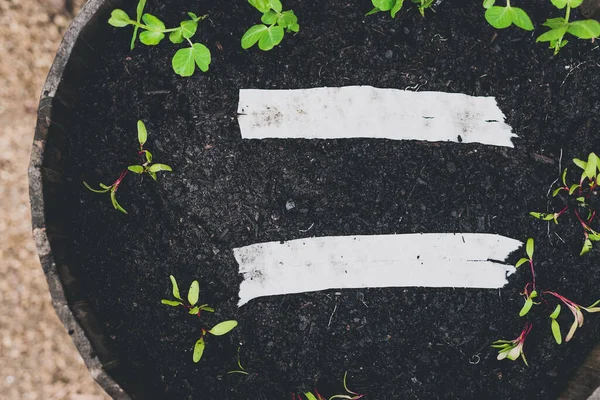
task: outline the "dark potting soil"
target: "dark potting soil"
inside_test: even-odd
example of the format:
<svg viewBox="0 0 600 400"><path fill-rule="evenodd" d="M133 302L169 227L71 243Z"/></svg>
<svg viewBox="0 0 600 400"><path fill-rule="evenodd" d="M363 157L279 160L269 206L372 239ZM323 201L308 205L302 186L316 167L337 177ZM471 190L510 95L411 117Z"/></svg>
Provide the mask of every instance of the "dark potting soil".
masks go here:
<svg viewBox="0 0 600 400"><path fill-rule="evenodd" d="M145 10L162 18L168 26L176 26L188 11L209 15L193 39L210 47L213 57L209 72L184 79L174 74L169 61L179 47L165 39L159 46L128 49L132 28L116 29L103 23L89 45L97 56L77 92L67 152L65 203L70 213L71 265L80 270L91 303L131 380L143 386L147 399L289 399L292 393L318 388L326 396L342 391L341 379L347 370L349 387L374 399L554 399L595 343L600 332L600 316L590 314L571 342L558 346L553 341L547 316L556 304L551 298L528 316L535 324L524 348L530 364L498 360L489 345L493 340L517 338L526 320L517 316L524 299L519 295L530 275L523 266L502 290L400 288L336 290L256 299L238 309L239 273L231 248L261 242L331 235L366 235L423 232L486 232L520 239L535 238L538 285L587 306L600 297L599 246L584 258L578 255L584 238L573 215L564 215L557 226L535 221L527 212L562 209L562 198L548 200L547 193L561 166L570 167L569 181L579 179L572 158L600 151L600 64L599 44L573 39L555 58L545 44L534 44L544 19L561 15L545 0L525 5L537 28L534 34L513 28L496 31L485 22L480 2L445 1L423 19L409 3L394 21L387 13L364 17L371 7L369 0L285 1L284 8L295 10L302 28L297 36L287 35L280 46L269 52L241 49L239 42L245 30L259 21L260 15L246 1L150 1ZM494 96L517 136L514 149L470 144L377 140L241 140L236 114L239 88L287 89L352 85ZM129 174L117 193L128 216L113 209L107 196L87 192L81 182L110 184L124 167L136 160L136 120L144 120L149 130L148 146L157 161L172 165L174 173L160 173L158 182ZM184 293L195 278L201 283L201 301L217 309L198 318L159 303L170 296L169 274L176 276ZM240 323L228 336L210 337L201 363L192 363L192 348L202 329L231 318ZM226 374L236 367L237 347L249 376ZM564 335L572 319L565 307L560 319ZM134 1L120 6L134 16ZM296 204L292 210L284 207L288 199ZM515 262L525 251L521 250L508 261Z"/></svg>

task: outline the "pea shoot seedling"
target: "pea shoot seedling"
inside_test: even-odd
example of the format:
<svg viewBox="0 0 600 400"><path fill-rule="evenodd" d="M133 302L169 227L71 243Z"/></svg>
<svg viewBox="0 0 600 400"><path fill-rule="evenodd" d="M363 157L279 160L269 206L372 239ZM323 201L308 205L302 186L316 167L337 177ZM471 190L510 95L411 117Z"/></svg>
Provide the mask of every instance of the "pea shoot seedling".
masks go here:
<svg viewBox="0 0 600 400"><path fill-rule="evenodd" d="M194 73L196 66L203 72L207 72L211 61L211 54L209 49L205 45L198 43L194 43L190 40L196 33L198 26L198 22L206 18L206 15L200 16L190 12L187 13L190 19L181 22L179 27L167 29L165 25L160 19L153 15L148 13L143 13L143 11L147 0L139 0L137 7L136 20L130 19L127 13L120 9L113 10L108 23L113 26L119 28L132 25L134 29L130 47L133 51L139 28L144 31L138 35L141 43L151 46L159 44L164 38L166 33L169 33L169 40L175 44L179 44L186 40L190 47L178 50L172 58L172 65L174 72L184 77L190 76Z"/></svg>
<svg viewBox="0 0 600 400"><path fill-rule="evenodd" d="M395 18L396 14L400 11L403 5L404 0L371 0L374 8L366 14L366 16L374 14L380 12L385 12L389 11L392 18ZM431 4L434 0L431 0ZM430 0L426 0L427 2Z"/></svg>
<svg viewBox="0 0 600 400"><path fill-rule="evenodd" d="M582 227L584 236L584 243L580 255L584 255L592 249L592 242L596 241L600 241L600 233L593 229L591 225L596 215L596 210L590 209L590 198L598 188L600 180L600 160L595 153L590 153L586 162L577 158L573 160L576 166L583 170L579 182L571 185L567 185L567 167L562 174L562 186L554 190L552 195L555 197L562 192L568 193L567 204L562 210L552 213L530 212L530 215L535 218L547 221L553 221L557 224L560 216L570 209L571 209Z"/></svg>
<svg viewBox="0 0 600 400"><path fill-rule="evenodd" d="M246 50L258 43L259 50L268 51L281 42L285 32L299 32L298 19L292 10L284 11L280 0L247 0L251 5L263 14L261 18L262 24L258 24L253 26L246 31L241 40L241 47Z"/></svg>
<svg viewBox="0 0 600 400"><path fill-rule="evenodd" d="M348 389L346 381L347 375L347 370L344 375L343 381L343 385L346 392L345 394L339 394L331 396L328 400L341 399L350 400L357 400L362 398L367 394L360 394L352 391ZM306 398L306 400L327 400L324 396L322 396L315 388L314 392L305 392L304 395ZM304 400L301 394L292 394L292 400Z"/></svg>
<svg viewBox="0 0 600 400"><path fill-rule="evenodd" d="M188 309L190 314L194 314L200 317L202 311L210 312L214 312L214 309L207 304L197 305L199 297L199 284L197 280L193 281L188 291L187 302L181 297L176 278L172 275L169 276L172 284L172 292L173 296L176 300L163 299L160 303L174 307L182 306Z"/></svg>
<svg viewBox="0 0 600 400"><path fill-rule="evenodd" d="M563 38L568 33L580 39L593 39L600 36L600 23L592 19L569 22L571 10L581 5L584 0L551 0L552 4L560 10L566 8L565 17L554 18L548 19L543 25L551 29L539 36L536 40L538 42L549 42L550 48L554 50L554 55L557 55L561 48L569 42Z"/></svg>
<svg viewBox="0 0 600 400"><path fill-rule="evenodd" d="M137 156L143 157L142 165L130 165L127 169L122 171L117 179L113 184L109 186L99 182L100 189L94 189L85 181L82 183L91 191L97 193L105 193L109 192L112 204L114 208L126 214L128 212L117 202L116 193L123 180L129 171L133 172L137 174L142 174L146 173L156 181L157 179L157 172L162 171L172 171L171 167L165 164L151 164L152 160L152 155L148 150L144 149L144 145L147 139L147 130L142 120L137 121L138 138L140 149Z"/></svg>
<svg viewBox="0 0 600 400"><path fill-rule="evenodd" d="M506 0L506 6L503 7L494 5L496 0L484 0L483 6L486 10L485 14L485 18L489 24L495 28L500 29L508 28L513 24L524 30L530 31L534 29L532 22L527 13L521 8L511 6L510 0Z"/></svg>

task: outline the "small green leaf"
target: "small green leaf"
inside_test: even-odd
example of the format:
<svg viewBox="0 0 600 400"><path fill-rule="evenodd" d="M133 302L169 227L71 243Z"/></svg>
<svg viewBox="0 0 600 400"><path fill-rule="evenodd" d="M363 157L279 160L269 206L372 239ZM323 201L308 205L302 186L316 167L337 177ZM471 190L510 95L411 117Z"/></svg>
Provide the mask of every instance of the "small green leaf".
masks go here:
<svg viewBox="0 0 600 400"><path fill-rule="evenodd" d="M102 183L99 183L99 186L103 189L105 189L110 190L111 188L111 186L108 186Z"/></svg>
<svg viewBox="0 0 600 400"><path fill-rule="evenodd" d="M160 19L153 15L151 14L147 13L142 16L142 18L143 22L149 27L151 31L159 32L163 32L167 29L166 28L164 24Z"/></svg>
<svg viewBox="0 0 600 400"><path fill-rule="evenodd" d="M198 43L193 43L194 55L194 59L197 65L201 71L206 72L208 71L211 60L211 54L209 49L205 45Z"/></svg>
<svg viewBox="0 0 600 400"><path fill-rule="evenodd" d="M551 328L554 339L559 346L562 342L562 337L559 324L555 319L552 319L551 324Z"/></svg>
<svg viewBox="0 0 600 400"><path fill-rule="evenodd" d="M147 132L146 127L143 121L139 120L138 119L137 126L138 139L140 146L143 146L147 140Z"/></svg>
<svg viewBox="0 0 600 400"><path fill-rule="evenodd" d="M547 19L543 24L543 25L551 28L552 29L558 28L563 26L567 23L564 18L560 17L559 18L555 18Z"/></svg>
<svg viewBox="0 0 600 400"><path fill-rule="evenodd" d="M565 24L565 25L555 28L539 36L536 40L536 42L548 42L557 40L562 39L567 31L568 27L568 24Z"/></svg>
<svg viewBox="0 0 600 400"><path fill-rule="evenodd" d="M554 319L558 318L559 315L561 310L561 306L562 305L558 304L555 309L549 317L549 318Z"/></svg>
<svg viewBox="0 0 600 400"><path fill-rule="evenodd" d="M542 219L544 214L543 213L535 212L530 212L530 215L535 218L538 219Z"/></svg>
<svg viewBox="0 0 600 400"><path fill-rule="evenodd" d="M374 7L381 11L390 11L394 5L395 4L395 0L372 0L372 3Z"/></svg>
<svg viewBox="0 0 600 400"><path fill-rule="evenodd" d="M522 308L519 313L519 316L522 317L526 315L530 310L533 304L533 301L531 297L530 297L528 298L527 298Z"/></svg>
<svg viewBox="0 0 600 400"><path fill-rule="evenodd" d="M155 173L161 171L172 171L171 167L165 164L154 164L147 168L149 172L153 172Z"/></svg>
<svg viewBox="0 0 600 400"><path fill-rule="evenodd" d="M559 193L561 191L565 189L562 187L558 187L560 188L555 189L552 194L553 197L556 197Z"/></svg>
<svg viewBox="0 0 600 400"><path fill-rule="evenodd" d="M270 9L270 7L267 0L248 0L251 5L255 8L262 13L267 13Z"/></svg>
<svg viewBox="0 0 600 400"><path fill-rule="evenodd" d="M483 6L485 9L489 9L490 8L495 4L495 0L484 0L483 2Z"/></svg>
<svg viewBox="0 0 600 400"><path fill-rule="evenodd" d="M266 34L268 27L262 24L258 24L260 25L255 25L248 29L243 36L241 40L241 45L243 49L247 49L251 47L259 41L262 37L262 36Z"/></svg>
<svg viewBox="0 0 600 400"><path fill-rule="evenodd" d="M233 329L238 325L238 322L234 320L229 320L220 323L214 326L209 332L210 333L216 336L220 336L225 334L232 330Z"/></svg>
<svg viewBox="0 0 600 400"><path fill-rule="evenodd" d="M509 11L511 15L512 21L516 26L524 30L529 31L533 30L534 28L533 24L532 24L531 20L527 14L523 9L515 7L509 7Z"/></svg>
<svg viewBox="0 0 600 400"><path fill-rule="evenodd" d="M282 11L282 4L280 0L268 0L269 7L274 10L278 13L281 13Z"/></svg>
<svg viewBox="0 0 600 400"><path fill-rule="evenodd" d="M188 20L180 22L180 25L182 32L183 37L187 39L191 38L195 34L197 30L198 24L195 20Z"/></svg>
<svg viewBox="0 0 600 400"><path fill-rule="evenodd" d="M170 275L170 279L172 284L172 291L173 295L175 298L180 300L183 301L183 300L180 295L180 293L176 279L173 275Z"/></svg>
<svg viewBox="0 0 600 400"><path fill-rule="evenodd" d="M152 179L156 181L157 180L157 176L155 172L148 171L148 173L151 177Z"/></svg>
<svg viewBox="0 0 600 400"><path fill-rule="evenodd" d="M365 14L365 16L369 16L377 13L381 11L380 9L379 11L379 9L375 7L376 8L374 8Z"/></svg>
<svg viewBox="0 0 600 400"><path fill-rule="evenodd" d="M185 77L190 76L194 73L196 64L203 72L207 72L211 61L211 57L210 50L205 46L195 42L191 47L178 50L172 60L172 66L175 72L181 76Z"/></svg>
<svg viewBox="0 0 600 400"><path fill-rule="evenodd" d="M590 240L591 241L600 241L600 234L596 234L590 233L588 236L588 237Z"/></svg>
<svg viewBox="0 0 600 400"><path fill-rule="evenodd" d="M567 0L567 4L572 8L575 8L581 5L583 1L584 0Z"/></svg>
<svg viewBox="0 0 600 400"><path fill-rule="evenodd" d="M510 14L509 7L493 6L486 10L485 14L485 18L488 22L491 25L495 28L500 29L508 28L513 22Z"/></svg>
<svg viewBox="0 0 600 400"><path fill-rule="evenodd" d="M193 354L193 359L194 363L195 363L199 362L202 357L205 347L205 343L203 338L201 337L195 344Z"/></svg>
<svg viewBox="0 0 600 400"><path fill-rule="evenodd" d="M211 307L210 307L206 304L204 304L199 307L201 310L209 312L214 313L214 309Z"/></svg>
<svg viewBox="0 0 600 400"><path fill-rule="evenodd" d="M199 295L199 284L197 280L194 280L191 285L188 292L188 301L191 306L195 306L198 301Z"/></svg>
<svg viewBox="0 0 600 400"><path fill-rule="evenodd" d="M559 9L563 9L567 4L567 0L551 0L552 4Z"/></svg>
<svg viewBox="0 0 600 400"><path fill-rule="evenodd" d="M172 300L163 299L162 301L161 299L161 303L167 305L171 306L176 307L180 305L182 305L182 303L178 301Z"/></svg>
<svg viewBox="0 0 600 400"><path fill-rule="evenodd" d="M198 312L199 312L201 308L199 306L195 306L197 307L194 307L189 310L189 314L194 315L194 314L198 314Z"/></svg>
<svg viewBox="0 0 600 400"><path fill-rule="evenodd" d="M100 190L96 189L94 189L88 184L84 181L83 182L83 183L87 189L95 193L105 193L109 191L110 189L110 187L107 187Z"/></svg>
<svg viewBox="0 0 600 400"><path fill-rule="evenodd" d="M140 165L130 165L132 166L128 166L128 170L137 174L142 174L144 171L144 167Z"/></svg>
<svg viewBox="0 0 600 400"><path fill-rule="evenodd" d="M127 13L120 9L116 9L112 11L110 19L108 21L109 24L115 27L124 27L134 22L134 21L130 20L127 14Z"/></svg>
<svg viewBox="0 0 600 400"><path fill-rule="evenodd" d="M565 187L567 186L566 179L567 172L568 168L565 168L562 174L562 181Z"/></svg>
<svg viewBox="0 0 600 400"><path fill-rule="evenodd" d="M573 192L577 189L581 187L579 184L575 184L571 185L571 186L569 190L569 195L573 194Z"/></svg>
<svg viewBox="0 0 600 400"><path fill-rule="evenodd" d="M271 25L278 21L279 15L279 14L272 10L270 10L266 13L262 15L261 20L264 24Z"/></svg>
<svg viewBox="0 0 600 400"><path fill-rule="evenodd" d="M521 260L520 258L516 264L515 263L515 268L517 268L524 264L525 263L529 262L529 259L525 258L521 258Z"/></svg>
<svg viewBox="0 0 600 400"><path fill-rule="evenodd" d="M317 397L310 392L305 392L304 395L305 396L307 397L307 400L318 400Z"/></svg>
<svg viewBox="0 0 600 400"><path fill-rule="evenodd" d="M534 239L532 238L528 238L526 246L526 253L531 260L533 258L534 250Z"/></svg>
<svg viewBox="0 0 600 400"><path fill-rule="evenodd" d="M284 29L279 26L272 26L267 28L267 30L259 40L258 45L261 50L265 51L269 51L275 46L279 44L282 40L284 35Z"/></svg>
<svg viewBox="0 0 600 400"><path fill-rule="evenodd" d="M598 158L594 153L590 153L586 166L584 173L588 178L589 179L594 179L596 175L596 171L598 167ZM599 23L599 27L600 29L600 25Z"/></svg>
<svg viewBox="0 0 600 400"><path fill-rule="evenodd" d="M579 203L584 204L585 204L585 199L586 201L585 197L581 196L579 197L576 198L576 199Z"/></svg>
<svg viewBox="0 0 600 400"><path fill-rule="evenodd" d="M397 13L401 10L402 6L403 6L404 0L396 0L394 6L391 8L390 13L391 17L394 18L396 17Z"/></svg>
<svg viewBox="0 0 600 400"><path fill-rule="evenodd" d="M589 252L592 248L592 243L587 237L580 253L580 257L581 256Z"/></svg>
<svg viewBox="0 0 600 400"><path fill-rule="evenodd" d="M151 163L153 158L151 152L147 150L145 150L145 155L147 162Z"/></svg>
<svg viewBox="0 0 600 400"><path fill-rule="evenodd" d="M172 43L177 44L182 43L184 39L183 35L183 31L181 27L179 27L174 31L170 33L169 38L169 39Z"/></svg>
<svg viewBox="0 0 600 400"><path fill-rule="evenodd" d="M150 45L150 46L159 44L165 36L165 34L160 32L148 31L143 31L139 36L140 41L144 44L146 45Z"/></svg>
<svg viewBox="0 0 600 400"><path fill-rule="evenodd" d="M574 157L573 161L578 167L584 170L586 169L586 165L587 163L585 161L575 158Z"/></svg>
<svg viewBox="0 0 600 400"><path fill-rule="evenodd" d="M294 12L290 10L291 11L286 11L282 13L280 17L278 18L277 23L281 27L290 29L291 31L293 26L297 25L298 19L294 13Z"/></svg>
<svg viewBox="0 0 600 400"><path fill-rule="evenodd" d="M139 0L136 11L136 20L138 24L140 23L144 8L146 4L146 0ZM137 34L139 29L139 25L135 25L130 45L130 49L133 50L135 46L135 41L137 38Z"/></svg>
<svg viewBox="0 0 600 400"><path fill-rule="evenodd" d="M114 208L126 214L127 214L127 211L120 206L116 199L116 192L113 190L111 190L110 193L111 201Z"/></svg>

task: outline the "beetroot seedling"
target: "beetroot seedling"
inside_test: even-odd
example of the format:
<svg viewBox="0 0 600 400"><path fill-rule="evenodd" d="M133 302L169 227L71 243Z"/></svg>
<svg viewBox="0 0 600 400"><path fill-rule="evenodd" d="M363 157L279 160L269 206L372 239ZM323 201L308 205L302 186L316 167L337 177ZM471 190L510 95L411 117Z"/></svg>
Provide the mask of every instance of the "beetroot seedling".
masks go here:
<svg viewBox="0 0 600 400"><path fill-rule="evenodd" d="M173 275L170 275L170 279L172 284L172 292L173 296L176 300L163 299L160 303L174 307L182 306L188 309L190 314L200 316L202 311L210 312L214 312L214 309L207 304L197 305L199 297L199 284L197 280L193 281L188 291L187 301L182 298L178 286L176 279Z"/></svg>
<svg viewBox="0 0 600 400"><path fill-rule="evenodd" d="M84 186L94 193L105 193L109 192L112 205L115 209L127 214L127 211L117 202L116 195L117 191L123 180L129 171L133 172L137 174L142 174L146 173L157 181L157 177L156 173L160 171L172 171L171 167L165 164L151 164L152 158L152 154L143 147L147 139L147 131L144 123L140 119L137 123L138 136L138 140L140 144L140 149L138 153L138 157L143 157L142 164L128 166L128 168L122 171L116 181L109 186L99 182L100 189L93 189L87 182L83 181Z"/></svg>
<svg viewBox="0 0 600 400"><path fill-rule="evenodd" d="M549 291L545 291L542 293L552 295L561 301L571 312L573 314L574 320L568 333L565 338L565 342L570 341L577 329L583 325L584 319L583 313L580 310L584 310L589 313L593 313L600 312L600 307L595 307L600 303L600 299L588 307L584 307L574 302L555 292ZM559 345L562 341L560 333L560 326L556 320L560 313L560 304L549 317L552 319L552 329L555 340Z"/></svg>
<svg viewBox="0 0 600 400"><path fill-rule="evenodd" d="M328 399L323 396L315 389L311 392L306 392L303 394L306 398L306 400L332 400L336 399L353 400L357 400L362 398L367 394L360 394L356 392L349 390L346 382L347 376L347 370L344 375L343 382L343 386L346 393L334 395L328 398ZM304 400L301 394L292 394L292 400Z"/></svg>
<svg viewBox="0 0 600 400"><path fill-rule="evenodd" d="M521 333L516 339L512 340L498 340L493 343L491 347L498 349L498 354L497 359L499 360L508 359L513 361L521 357L526 365L529 366L523 350L524 344L526 340L527 336L530 332L533 326L531 322L527 322L524 328Z"/></svg>
<svg viewBox="0 0 600 400"><path fill-rule="evenodd" d="M160 19L153 15L148 13L143 13L143 11L147 0L139 0L137 7L136 20L130 19L126 12L120 9L113 10L108 23L113 26L119 28L132 25L134 29L130 47L133 51L139 28L144 31L138 35L140 42L146 45L151 46L159 44L164 38L165 34L169 33L169 40L175 44L179 44L186 40L190 47L178 50L172 58L172 65L174 72L184 77L190 76L194 73L196 66L203 72L208 71L211 60L211 54L209 49L205 45L198 43L194 43L190 40L196 33L199 21L204 20L207 16L199 16L190 12L187 13L190 19L182 21L178 27L167 29L165 25Z"/></svg>
<svg viewBox="0 0 600 400"><path fill-rule="evenodd" d="M227 320L229 321L224 321L214 326L212 329L208 330L202 328L201 332L201 336L196 342L194 346L193 355L193 361L196 363L200 361L204 352L205 348L205 336L210 333L212 335L216 336L220 336L225 334L229 332L233 329L238 325L237 321L233 320Z"/></svg>
<svg viewBox="0 0 600 400"><path fill-rule="evenodd" d="M573 160L576 166L583 170L579 182L571 185L567 184L567 168L563 171L561 179L562 185L554 190L552 194L554 198L563 192L567 194L567 203L562 210L552 213L530 212L530 215L538 219L548 221L553 221L558 225L558 219L569 210L571 210L582 227L584 238L584 243L580 255L584 255L592 249L594 241L600 241L600 233L591 227L592 222L596 216L596 210L592 209L590 205L591 195L596 193L600 180L600 160L595 153L590 153L586 162L577 158Z"/></svg>
<svg viewBox="0 0 600 400"><path fill-rule="evenodd" d="M533 260L534 248L534 238L528 238L526 246L526 252L527 258L523 258L519 259L515 266L517 268L526 263L529 263L532 277L532 281L526 284L524 290L521 294L525 296L525 302L519 314L522 317L526 315L530 310L534 304L538 304L532 300L538 296L536 288L536 279Z"/></svg>

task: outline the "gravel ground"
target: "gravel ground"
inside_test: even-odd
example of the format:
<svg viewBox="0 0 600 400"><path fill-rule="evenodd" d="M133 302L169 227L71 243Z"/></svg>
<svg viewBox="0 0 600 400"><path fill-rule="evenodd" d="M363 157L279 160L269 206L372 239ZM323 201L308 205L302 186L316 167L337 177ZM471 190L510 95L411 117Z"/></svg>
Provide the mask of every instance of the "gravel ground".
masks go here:
<svg viewBox="0 0 600 400"><path fill-rule="evenodd" d="M63 33L72 18L69 8L73 2L65 0L0 0L0 303L0 398L4 400L42 399L47 400L103 400L109 398L92 379L69 337L57 317L51 305L47 284L43 275L32 239L28 191L27 169L35 122L35 114L40 91ZM80 0L74 3L75 10L84 1Z"/></svg>

